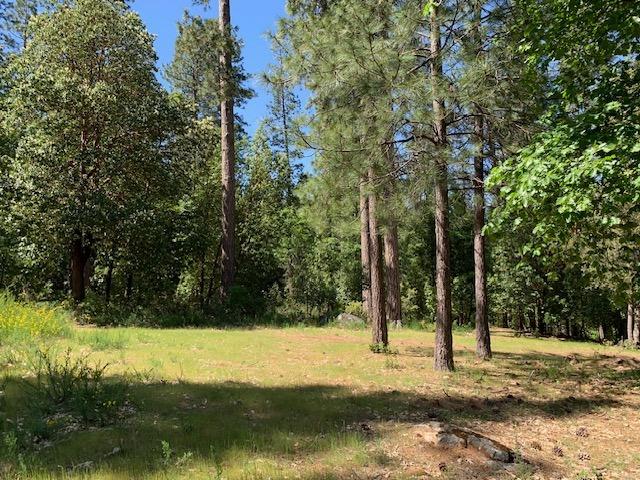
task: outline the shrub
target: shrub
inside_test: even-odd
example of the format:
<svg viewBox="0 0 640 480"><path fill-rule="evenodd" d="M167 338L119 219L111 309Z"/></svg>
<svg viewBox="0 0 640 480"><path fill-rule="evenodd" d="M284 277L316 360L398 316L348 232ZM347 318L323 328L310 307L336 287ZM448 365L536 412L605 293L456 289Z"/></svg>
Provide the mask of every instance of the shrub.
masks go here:
<svg viewBox="0 0 640 480"><path fill-rule="evenodd" d="M27 404L34 412L33 418L43 418L55 416L59 418L70 416L72 421L79 421L86 425L106 425L112 423L117 419L126 399L125 384L117 382L109 382L104 378L108 364L90 364L87 356L74 358L69 348L60 358L52 354L50 350L36 349L30 361L30 370L35 378L31 381L25 380Z"/></svg>
<svg viewBox="0 0 640 480"><path fill-rule="evenodd" d="M374 344L370 344L369 348L372 353L381 354L391 355L395 355L399 353L398 350L393 348L388 345L387 345L380 343L376 343Z"/></svg>
<svg viewBox="0 0 640 480"><path fill-rule="evenodd" d="M364 309L362 302L353 301L349 303L345 306L345 313L353 315L366 321L368 316Z"/></svg>
<svg viewBox="0 0 640 480"><path fill-rule="evenodd" d="M32 305L18 302L6 294L0 294L0 337L6 341L7 338L21 340L39 337L49 337L65 335L69 333L70 329L69 317L63 309L44 305Z"/></svg>

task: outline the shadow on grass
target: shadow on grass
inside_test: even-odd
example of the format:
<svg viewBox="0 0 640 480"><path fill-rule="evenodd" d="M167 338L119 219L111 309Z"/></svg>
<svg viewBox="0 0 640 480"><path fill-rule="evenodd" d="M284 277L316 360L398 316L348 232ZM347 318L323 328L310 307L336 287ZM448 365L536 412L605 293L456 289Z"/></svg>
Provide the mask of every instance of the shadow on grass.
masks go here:
<svg viewBox="0 0 640 480"><path fill-rule="evenodd" d="M524 382L571 382L579 387L586 384L594 391L609 395L627 393L629 389L640 385L640 361L632 357L624 356L614 356L595 353L590 355L572 354L563 355L535 352L524 353L520 354L498 352L493 355L498 368L490 374L496 377L508 378ZM482 367L473 366L477 369Z"/></svg>
<svg viewBox="0 0 640 480"><path fill-rule="evenodd" d="M434 418L456 421L490 418L494 421L506 421L526 415L560 417L580 414L616 404L615 400L604 398L576 398L569 396L549 401L530 401L507 398L477 405L471 398L445 395L429 397L394 391L354 393L351 389L326 385L314 385L298 387L271 387L240 383L197 384L191 383L161 383L134 383L131 387L131 396L136 408L126 421L116 427L73 432L37 454L35 471L47 477L61 478L72 467L91 461L91 467L111 478L136 479L162 472L167 464L175 465L184 456L207 463L215 473L214 466L245 465L248 470L258 458L277 459L287 465L314 459L322 466L331 454L353 470L365 466L375 466L380 461L371 449L384 434L377 431L377 421L393 421L415 424ZM301 478L342 478L330 467L325 467L327 472L321 474L301 472ZM163 440L171 452L162 452ZM268 478L257 474L245 478ZM395 468L392 462L386 468Z"/></svg>
<svg viewBox="0 0 640 480"><path fill-rule="evenodd" d="M622 352L618 355L608 355L594 352L586 355L573 353L557 354L532 351L526 353L494 352L492 362L480 362L476 360L475 353L470 350L456 350L455 354L457 362L462 359L466 361L457 363L458 373L473 378L490 377L502 384L506 378L515 381L522 385L532 383L556 383L570 382L578 386L589 385L592 390L607 395L628 393L630 388L640 387L640 359L627 355ZM433 347L410 346L398 355L402 356L424 358L433 358Z"/></svg>

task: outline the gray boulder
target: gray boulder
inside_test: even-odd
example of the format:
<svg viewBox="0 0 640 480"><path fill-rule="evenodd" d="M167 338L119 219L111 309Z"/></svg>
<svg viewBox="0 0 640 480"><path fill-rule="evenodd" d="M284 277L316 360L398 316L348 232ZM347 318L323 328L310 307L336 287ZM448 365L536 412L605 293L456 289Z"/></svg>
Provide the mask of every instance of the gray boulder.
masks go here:
<svg viewBox="0 0 640 480"><path fill-rule="evenodd" d="M336 318L335 323L338 326L348 328L361 328L366 327L366 322L361 318L351 314L347 313L342 313Z"/></svg>

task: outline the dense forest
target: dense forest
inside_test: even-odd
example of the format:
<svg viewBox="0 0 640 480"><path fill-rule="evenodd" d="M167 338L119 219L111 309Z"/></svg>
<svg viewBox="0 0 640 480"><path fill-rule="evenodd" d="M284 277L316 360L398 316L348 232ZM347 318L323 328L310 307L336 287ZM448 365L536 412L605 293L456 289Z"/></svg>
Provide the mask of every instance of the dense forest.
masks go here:
<svg viewBox="0 0 640 480"><path fill-rule="evenodd" d="M0 8L0 288L25 301L61 302L73 308L78 321L114 325L182 326L329 323L343 311L370 324L373 350L386 351L400 325L436 330L435 369L453 370L452 329L475 327L478 357L491 358L490 325L512 328L522 333L639 344L640 338L640 4L633 0L288 0L286 15L270 35L275 61L260 79L270 90L269 114L250 136L240 109L254 94L243 64L242 42L231 23L228 1L221 1L218 18L183 14L172 63L159 71L152 38L132 4L117 0L2 0Z"/></svg>

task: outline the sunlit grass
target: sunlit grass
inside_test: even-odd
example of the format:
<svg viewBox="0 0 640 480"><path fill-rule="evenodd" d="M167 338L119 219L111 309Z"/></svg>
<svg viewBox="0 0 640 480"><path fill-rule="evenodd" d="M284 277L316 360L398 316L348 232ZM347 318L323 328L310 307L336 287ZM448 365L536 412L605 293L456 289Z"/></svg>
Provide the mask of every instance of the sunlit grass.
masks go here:
<svg viewBox="0 0 640 480"><path fill-rule="evenodd" d="M26 471L22 473L12 458L13 479L86 478L94 480L155 479L302 479L353 478L354 472L397 472L389 478L405 478L396 449L416 438L406 431L411 424L424 421L431 415L462 425L508 425L517 420L543 418L556 423L567 422L565 451L584 447L571 442L573 423L592 413L617 408L619 391L633 389L637 381L632 369L609 368L609 363L621 356L631 360L640 358L635 352L588 343L514 337L509 331L493 331L494 362L479 362L474 357L474 332L458 332L454 339L457 371L446 375L432 371L434 333L411 330L395 330L390 333L395 355L373 354L369 349L369 332L334 328L182 329L165 330L136 328L103 329L82 327L67 337L47 340L49 345L62 351L67 348L109 365L107 375L127 381L135 410L121 423L111 427L76 431L50 440L52 444L27 457ZM19 384L10 379L6 387L7 418L19 418L21 409ZM631 451L612 468L623 471L633 460ZM437 469L438 460L422 453L420 461ZM9 367L5 373L14 377L22 375L20 364ZM371 434L359 427L363 423L373 426ZM616 382L617 390L601 382ZM519 401L505 400L507 392ZM483 405L484 397L496 403Z"/></svg>

